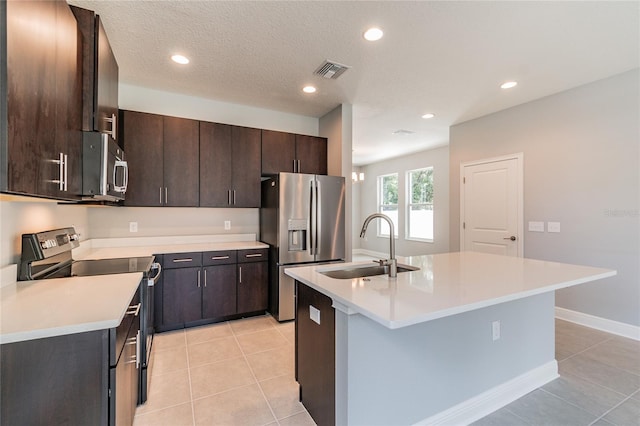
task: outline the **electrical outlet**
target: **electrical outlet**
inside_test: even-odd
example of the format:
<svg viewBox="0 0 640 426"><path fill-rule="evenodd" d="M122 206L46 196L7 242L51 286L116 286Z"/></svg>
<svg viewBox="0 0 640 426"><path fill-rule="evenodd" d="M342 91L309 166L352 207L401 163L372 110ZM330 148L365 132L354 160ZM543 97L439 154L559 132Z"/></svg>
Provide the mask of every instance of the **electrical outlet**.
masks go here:
<svg viewBox="0 0 640 426"><path fill-rule="evenodd" d="M224 229L226 230L230 230L231 228L231 221L229 220L225 220L224 223Z"/></svg>
<svg viewBox="0 0 640 426"><path fill-rule="evenodd" d="M492 337L493 341L499 340L501 335L501 328L500 321L493 321L492 324Z"/></svg>
<svg viewBox="0 0 640 426"><path fill-rule="evenodd" d="M132 233L138 232L138 223L136 222L129 222L129 231Z"/></svg>

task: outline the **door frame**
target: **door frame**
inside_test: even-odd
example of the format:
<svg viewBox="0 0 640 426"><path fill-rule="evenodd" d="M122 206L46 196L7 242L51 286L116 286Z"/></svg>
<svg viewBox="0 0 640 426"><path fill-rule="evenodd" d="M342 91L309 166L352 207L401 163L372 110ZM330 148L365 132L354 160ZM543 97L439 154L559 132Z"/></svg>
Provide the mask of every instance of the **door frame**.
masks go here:
<svg viewBox="0 0 640 426"><path fill-rule="evenodd" d="M465 167L497 162L515 159L517 164L516 176L518 189L517 211L517 232L518 236L517 245L518 257L524 257L524 166L524 153L521 152L512 154L465 162L460 163L460 175L459 179L460 191L460 219L459 223L460 235L459 243L461 252L465 246L465 230L463 226L465 222L464 211L465 213L465 200L464 175Z"/></svg>

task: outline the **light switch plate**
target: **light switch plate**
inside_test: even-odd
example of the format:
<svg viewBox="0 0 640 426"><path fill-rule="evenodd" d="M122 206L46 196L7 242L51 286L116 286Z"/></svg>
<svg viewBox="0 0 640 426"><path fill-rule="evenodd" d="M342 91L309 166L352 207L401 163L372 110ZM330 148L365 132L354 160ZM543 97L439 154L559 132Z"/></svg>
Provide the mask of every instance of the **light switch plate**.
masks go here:
<svg viewBox="0 0 640 426"><path fill-rule="evenodd" d="M528 230L531 232L544 232L544 222L533 221L529 221L528 224Z"/></svg>
<svg viewBox="0 0 640 426"><path fill-rule="evenodd" d="M132 233L138 232L138 223L136 222L129 222L129 231Z"/></svg>
<svg viewBox="0 0 640 426"><path fill-rule="evenodd" d="M309 307L310 319L315 322L315 323L320 324L320 311L316 308L314 306L310 305Z"/></svg>
<svg viewBox="0 0 640 426"><path fill-rule="evenodd" d="M560 222L547 222L547 228L548 232L553 233L559 233L560 231Z"/></svg>
<svg viewBox="0 0 640 426"><path fill-rule="evenodd" d="M230 230L231 228L231 221L229 220L225 220L224 223L224 229L226 230Z"/></svg>

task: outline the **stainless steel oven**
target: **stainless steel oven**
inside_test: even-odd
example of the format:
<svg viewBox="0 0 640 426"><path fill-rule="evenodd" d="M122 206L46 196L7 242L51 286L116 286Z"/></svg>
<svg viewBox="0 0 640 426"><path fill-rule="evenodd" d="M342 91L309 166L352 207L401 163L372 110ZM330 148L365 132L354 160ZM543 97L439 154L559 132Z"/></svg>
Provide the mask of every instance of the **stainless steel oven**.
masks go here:
<svg viewBox="0 0 640 426"><path fill-rule="evenodd" d="M19 275L19 281L87 276L139 272L144 275L140 287L141 306L140 323L141 336L136 359L140 361L138 403L145 403L148 392L148 379L150 375L148 371L151 361L151 351L154 331L153 325L154 286L161 273L161 265L154 261L154 256L149 256L92 260L72 260L72 249L80 246L79 238L73 227L69 227L36 233L22 234L22 250Z"/></svg>

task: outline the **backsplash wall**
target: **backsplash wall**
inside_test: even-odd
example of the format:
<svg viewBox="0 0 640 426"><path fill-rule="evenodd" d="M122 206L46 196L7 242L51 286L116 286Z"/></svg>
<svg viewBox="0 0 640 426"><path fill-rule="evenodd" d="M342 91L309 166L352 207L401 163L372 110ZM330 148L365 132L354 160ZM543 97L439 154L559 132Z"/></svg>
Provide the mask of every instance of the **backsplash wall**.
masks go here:
<svg viewBox="0 0 640 426"><path fill-rule="evenodd" d="M239 208L227 209L221 208L125 207L116 208L89 208L89 224L92 238L111 238L134 237L215 234L235 234L254 233L258 238L259 230L259 209ZM130 222L137 223L138 232L130 232ZM224 230L224 221L231 221L231 230Z"/></svg>

